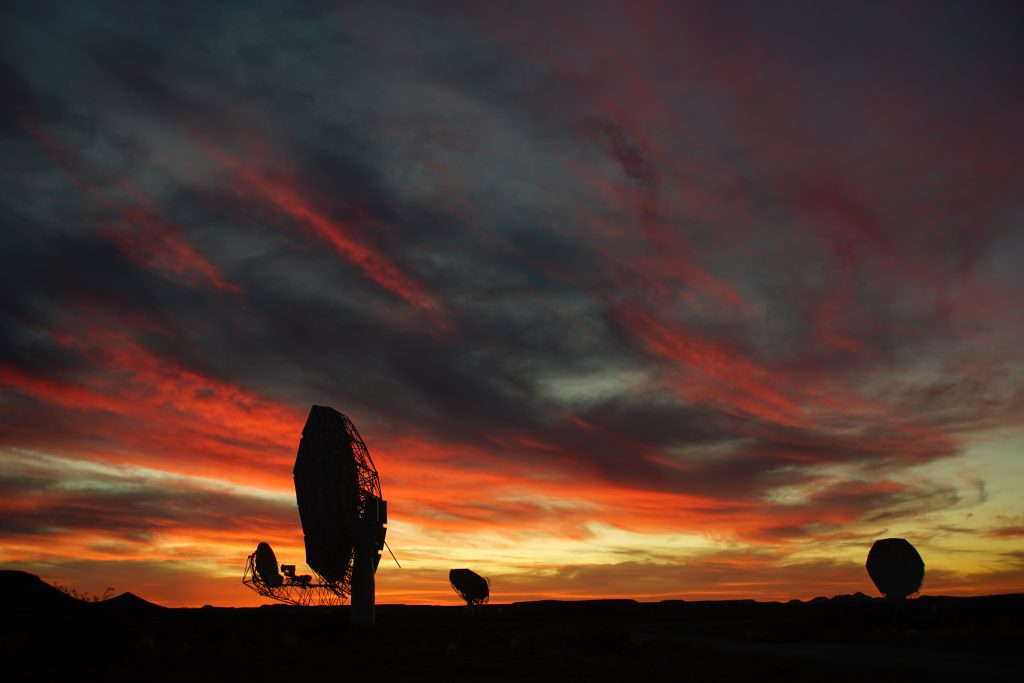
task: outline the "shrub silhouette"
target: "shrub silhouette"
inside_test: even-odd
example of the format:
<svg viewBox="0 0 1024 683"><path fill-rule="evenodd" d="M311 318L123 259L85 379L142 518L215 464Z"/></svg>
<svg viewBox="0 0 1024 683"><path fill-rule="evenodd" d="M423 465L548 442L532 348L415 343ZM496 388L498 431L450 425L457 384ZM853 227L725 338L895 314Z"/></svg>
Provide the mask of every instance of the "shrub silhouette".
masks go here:
<svg viewBox="0 0 1024 683"><path fill-rule="evenodd" d="M55 583L51 584L63 593L71 597L84 602L98 602L110 599L116 590L112 587L108 587L100 594L91 593L90 591L81 590Z"/></svg>

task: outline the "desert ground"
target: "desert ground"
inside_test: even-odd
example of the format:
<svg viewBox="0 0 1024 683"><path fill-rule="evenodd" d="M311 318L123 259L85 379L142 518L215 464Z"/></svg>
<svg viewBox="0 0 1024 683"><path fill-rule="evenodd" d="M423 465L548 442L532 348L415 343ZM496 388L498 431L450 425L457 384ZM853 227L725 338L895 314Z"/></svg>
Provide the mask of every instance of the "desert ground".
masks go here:
<svg viewBox="0 0 1024 683"><path fill-rule="evenodd" d="M5 600L2 641L8 681L96 680L115 681L277 681L374 679L404 681L636 680L646 678L698 681L859 681L1014 680L1024 663L1024 594L964 598L921 596L899 604L858 594L804 602L772 603L741 601L640 603L632 600L550 601L483 605L470 613L463 607L378 605L374 627L352 627L346 607L318 608L272 605L256 608L163 608L129 593L96 603L75 600L29 573L0 571Z"/></svg>

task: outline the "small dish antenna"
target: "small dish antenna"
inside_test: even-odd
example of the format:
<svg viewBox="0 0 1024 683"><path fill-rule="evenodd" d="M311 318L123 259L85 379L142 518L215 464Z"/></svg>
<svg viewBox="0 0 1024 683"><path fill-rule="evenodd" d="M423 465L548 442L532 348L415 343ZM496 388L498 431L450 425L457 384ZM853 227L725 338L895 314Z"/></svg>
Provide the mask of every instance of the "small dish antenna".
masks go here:
<svg viewBox="0 0 1024 683"><path fill-rule="evenodd" d="M901 600L919 591L924 577L925 565L918 551L907 540L900 538L889 538L876 541L869 552L866 563L866 568L872 580L880 592L890 599Z"/></svg>
<svg viewBox="0 0 1024 683"><path fill-rule="evenodd" d="M461 598L466 601L468 608L487 603L489 596L490 581L467 568L450 569L449 578L452 587Z"/></svg>
<svg viewBox="0 0 1024 683"><path fill-rule="evenodd" d="M278 565L275 553L267 542L260 542L254 552L248 557L243 574L243 584L260 594L266 597L283 602L298 605L340 605L344 603L344 595L339 594L337 587L321 580L315 581L313 576L308 574L296 574L295 565Z"/></svg>

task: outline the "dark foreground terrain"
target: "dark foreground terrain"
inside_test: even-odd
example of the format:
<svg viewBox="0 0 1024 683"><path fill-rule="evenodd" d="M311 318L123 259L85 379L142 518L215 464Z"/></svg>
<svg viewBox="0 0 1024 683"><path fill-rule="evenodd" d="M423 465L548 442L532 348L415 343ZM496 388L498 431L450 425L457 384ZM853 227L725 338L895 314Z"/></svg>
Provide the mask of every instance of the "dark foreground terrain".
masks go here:
<svg viewBox="0 0 1024 683"><path fill-rule="evenodd" d="M127 594L99 603L84 603L67 596L27 573L0 572L0 588L6 602L1 621L5 681L95 680L120 681L208 681L397 680L409 681L540 680L703 680L854 681L1017 680L1024 662L1024 594L971 598L921 597L900 605L859 595L784 604L747 601L638 603L633 601L539 602L484 606L471 615L459 607L378 606L376 627L353 628L346 608L298 608L294 607L166 609Z"/></svg>

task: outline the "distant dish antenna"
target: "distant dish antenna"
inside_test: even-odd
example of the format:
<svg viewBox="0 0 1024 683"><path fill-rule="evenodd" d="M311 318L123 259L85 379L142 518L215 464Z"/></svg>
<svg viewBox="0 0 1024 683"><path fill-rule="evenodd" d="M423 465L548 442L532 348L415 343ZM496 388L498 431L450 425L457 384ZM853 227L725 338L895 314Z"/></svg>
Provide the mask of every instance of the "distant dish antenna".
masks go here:
<svg viewBox="0 0 1024 683"><path fill-rule="evenodd" d="M460 597L466 601L468 607L472 608L477 605L485 604L489 598L490 581L467 568L450 569L449 579L453 588Z"/></svg>
<svg viewBox="0 0 1024 683"><path fill-rule="evenodd" d="M353 623L373 624L375 615L375 590L374 577L385 543L388 504L382 499L378 476L371 457L356 428L346 416L327 406L313 405L304 427L293 472L298 508L304 534L307 563L314 575L294 575L294 565L281 565L282 575L277 573L277 560L268 544L262 542L249 558L242 582L262 595L293 604L341 604L351 600Z"/></svg>
<svg viewBox="0 0 1024 683"><path fill-rule="evenodd" d="M915 547L903 538L890 538L876 541L870 550L866 562L866 568L872 580L880 592L888 598L900 600L919 591L924 577L924 562Z"/></svg>

